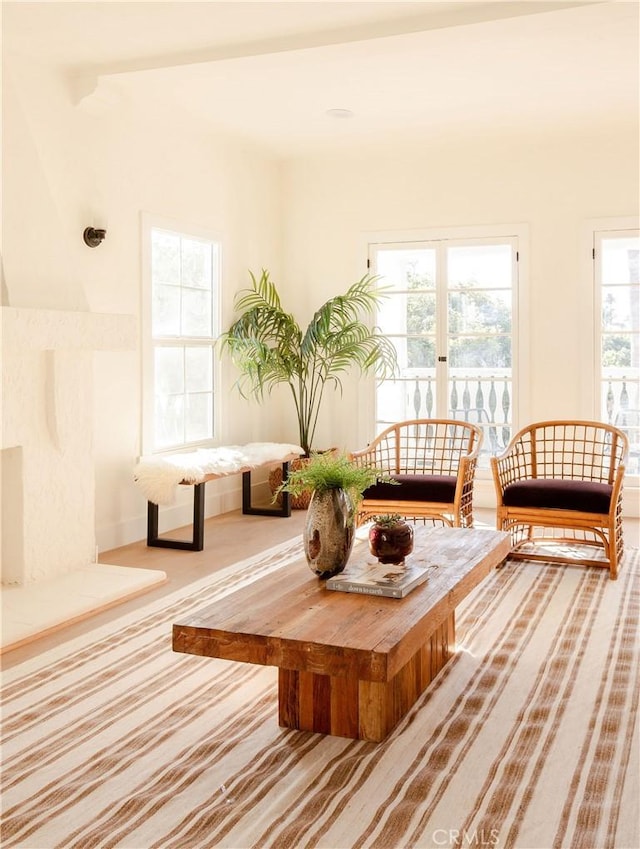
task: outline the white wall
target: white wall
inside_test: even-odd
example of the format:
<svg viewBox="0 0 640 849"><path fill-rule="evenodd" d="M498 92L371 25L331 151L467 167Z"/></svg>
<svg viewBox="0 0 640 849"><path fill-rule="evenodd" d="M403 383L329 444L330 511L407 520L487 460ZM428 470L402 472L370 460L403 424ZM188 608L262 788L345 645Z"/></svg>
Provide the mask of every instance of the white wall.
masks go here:
<svg viewBox="0 0 640 849"><path fill-rule="evenodd" d="M366 232L525 222L530 233L529 377L526 388L530 419L592 416L595 410L584 378L593 325L579 320L580 306L591 298L591 280L584 274L583 231L588 219L638 215L637 126L610 126L523 138L488 136L321 155L278 163L260 152L211 136L186 116L165 114L151 105L121 98L117 86L101 92L86 106L73 106L66 81L35 65L24 66L5 53L3 200L4 269L10 305L140 315L140 211L180 219L220 232L224 241L224 322L230 320L233 292L247 284L247 269L269 268L291 310L303 321L326 298L342 291L364 273ZM145 536L145 504L132 482L131 469L140 451L140 350L95 354L95 400L96 532L101 551ZM244 442L267 438L293 442L297 438L289 397L279 392L265 406L249 405L230 392L231 372L225 364L222 383L225 414L222 442ZM370 438L370 423L361 410L370 385L353 379L342 399L330 394L315 444L357 448ZM212 510L229 509L237 504L237 482L209 488ZM103 224L108 231L105 243L93 251L81 243L84 226ZM185 506L174 521L189 514Z"/></svg>
<svg viewBox="0 0 640 849"><path fill-rule="evenodd" d="M9 304L16 307L67 309L140 316L141 266L140 213L146 211L216 231L223 239L223 320L226 326L232 314L233 292L248 284L247 269L270 268L277 276L281 257L280 166L272 159L246 147L214 138L186 116L167 114L120 96L117 86L101 92L86 104L74 107L67 82L43 67L25 65L5 55L3 122L6 129L4 142L3 257ZM146 503L132 481L132 468L140 453L141 356L138 351L95 353L94 370L95 423L93 442L96 471L96 532L101 551L146 536ZM233 378L224 364L220 395L226 407L221 443L237 443L278 438L278 411L248 405L229 389ZM213 509L231 509L238 504L239 478L231 484L207 487ZM89 249L82 241L82 231L87 226L106 226L107 238L99 248ZM188 521L189 507L176 514L176 521ZM187 503L191 492L185 492L180 502ZM221 502L217 493L229 493Z"/></svg>
<svg viewBox="0 0 640 849"><path fill-rule="evenodd" d="M523 223L529 230L528 314L522 316L530 341L528 375L524 387L524 414L529 421L551 418L592 418L595 414L591 377L584 381L584 372L593 372L589 356L594 330L592 309L581 322L583 303L591 303L592 285L584 236L589 219L637 215L639 175L638 126L630 125L567 129L538 137L504 137L485 134L471 138L452 138L429 145L406 144L387 149L360 149L350 154L326 154L288 162L284 174L285 244L284 276L319 302L360 277L366 270L366 234L377 231L422 231L435 228ZM372 437L370 417L362 415L372 390L370 382L354 381L343 399L334 395L326 409L317 443L352 448L363 446Z"/></svg>

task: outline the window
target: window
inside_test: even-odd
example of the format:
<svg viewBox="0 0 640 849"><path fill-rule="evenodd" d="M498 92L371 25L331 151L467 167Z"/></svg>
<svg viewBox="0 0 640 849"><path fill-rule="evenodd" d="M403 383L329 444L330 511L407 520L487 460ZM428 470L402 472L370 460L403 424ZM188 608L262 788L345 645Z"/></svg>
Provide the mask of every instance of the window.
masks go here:
<svg viewBox="0 0 640 849"><path fill-rule="evenodd" d="M144 452L149 453L195 445L213 440L215 433L215 366L214 347L218 331L218 300L220 284L220 243L212 238L155 223L149 218L144 229L147 262L145 272L145 413L143 418Z"/></svg>
<svg viewBox="0 0 640 849"><path fill-rule="evenodd" d="M487 466L487 456L500 450L508 443L513 430L515 403L515 327L518 262L517 237L503 238L447 239L425 242L370 245L370 265L389 295L381 303L377 323L394 343L398 353L399 377L381 383L376 390L376 433L395 421L417 418L454 418L478 424L484 429L483 464Z"/></svg>
<svg viewBox="0 0 640 849"><path fill-rule="evenodd" d="M596 346L599 361L598 378L599 418L624 430L630 440L630 454L627 471L631 476L640 474L640 232L636 230L596 231L594 238L596 301L599 311Z"/></svg>

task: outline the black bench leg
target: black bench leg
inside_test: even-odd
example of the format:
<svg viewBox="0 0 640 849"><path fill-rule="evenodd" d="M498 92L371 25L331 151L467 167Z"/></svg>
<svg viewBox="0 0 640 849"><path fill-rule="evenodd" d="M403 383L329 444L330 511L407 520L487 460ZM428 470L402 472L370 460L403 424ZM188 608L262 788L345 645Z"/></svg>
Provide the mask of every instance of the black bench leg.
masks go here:
<svg viewBox="0 0 640 849"><path fill-rule="evenodd" d="M291 517L291 502L290 493L286 492L282 492L282 503L280 507L266 508L268 507L253 507L251 501L251 471L243 472L242 481L242 513L246 515L257 515L281 517ZM282 464L282 480L285 482L288 476L289 464L287 461Z"/></svg>
<svg viewBox="0 0 640 849"><path fill-rule="evenodd" d="M194 484L193 519L192 541L177 540L168 538L160 538L158 534L158 517L159 509L157 504L148 501L147 546L169 548L192 551L202 551L204 547L205 482Z"/></svg>
<svg viewBox="0 0 640 849"><path fill-rule="evenodd" d="M158 530L159 520L159 510L158 505L148 501L147 529L147 545L151 547L159 547L193 551L203 551L204 545L205 482L194 484L193 521L192 541L178 540L159 536ZM291 517L291 498L288 492L282 493L282 502L281 507L268 508L253 507L251 501L251 471L243 472L242 485L242 513L246 515L260 515L280 517ZM283 481L287 479L289 467L289 463L285 461L282 465L282 477Z"/></svg>

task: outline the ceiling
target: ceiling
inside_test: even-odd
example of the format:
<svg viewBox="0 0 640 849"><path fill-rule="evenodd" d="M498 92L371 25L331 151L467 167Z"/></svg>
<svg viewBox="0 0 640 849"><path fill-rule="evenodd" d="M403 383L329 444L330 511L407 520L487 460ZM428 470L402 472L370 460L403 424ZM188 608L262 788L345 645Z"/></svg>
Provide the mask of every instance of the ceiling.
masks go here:
<svg viewBox="0 0 640 849"><path fill-rule="evenodd" d="M211 130L259 145L280 158L322 149L410 139L420 140L492 132L538 132L568 124L586 129L601 123L637 120L639 105L639 4L633 0L574 2L481 2L314 2L111 2L3 2L3 56L15 56L60 70L69 78L81 107L99 112L121 97L166 111L186 110ZM351 110L352 117L330 117L330 109Z"/></svg>

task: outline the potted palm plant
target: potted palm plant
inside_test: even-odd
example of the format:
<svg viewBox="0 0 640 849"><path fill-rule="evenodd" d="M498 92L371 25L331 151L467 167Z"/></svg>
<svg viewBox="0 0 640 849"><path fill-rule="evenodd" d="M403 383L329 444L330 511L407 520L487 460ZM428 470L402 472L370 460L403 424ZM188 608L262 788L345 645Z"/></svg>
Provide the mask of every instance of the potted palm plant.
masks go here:
<svg viewBox="0 0 640 849"><path fill-rule="evenodd" d="M295 407L300 443L306 457L311 455L316 427L325 389L330 385L342 391L342 376L354 367L364 374L372 373L382 380L395 374L397 363L396 350L389 340L366 322L385 293L376 286L377 278L366 275L348 288L344 294L331 298L317 310L304 331L293 316L284 309L276 287L265 269L258 280L250 271L252 286L238 293L235 303L239 316L221 338L222 350L228 352L240 373L237 386L244 397L253 396L260 399L276 385L285 384L289 387Z"/></svg>

